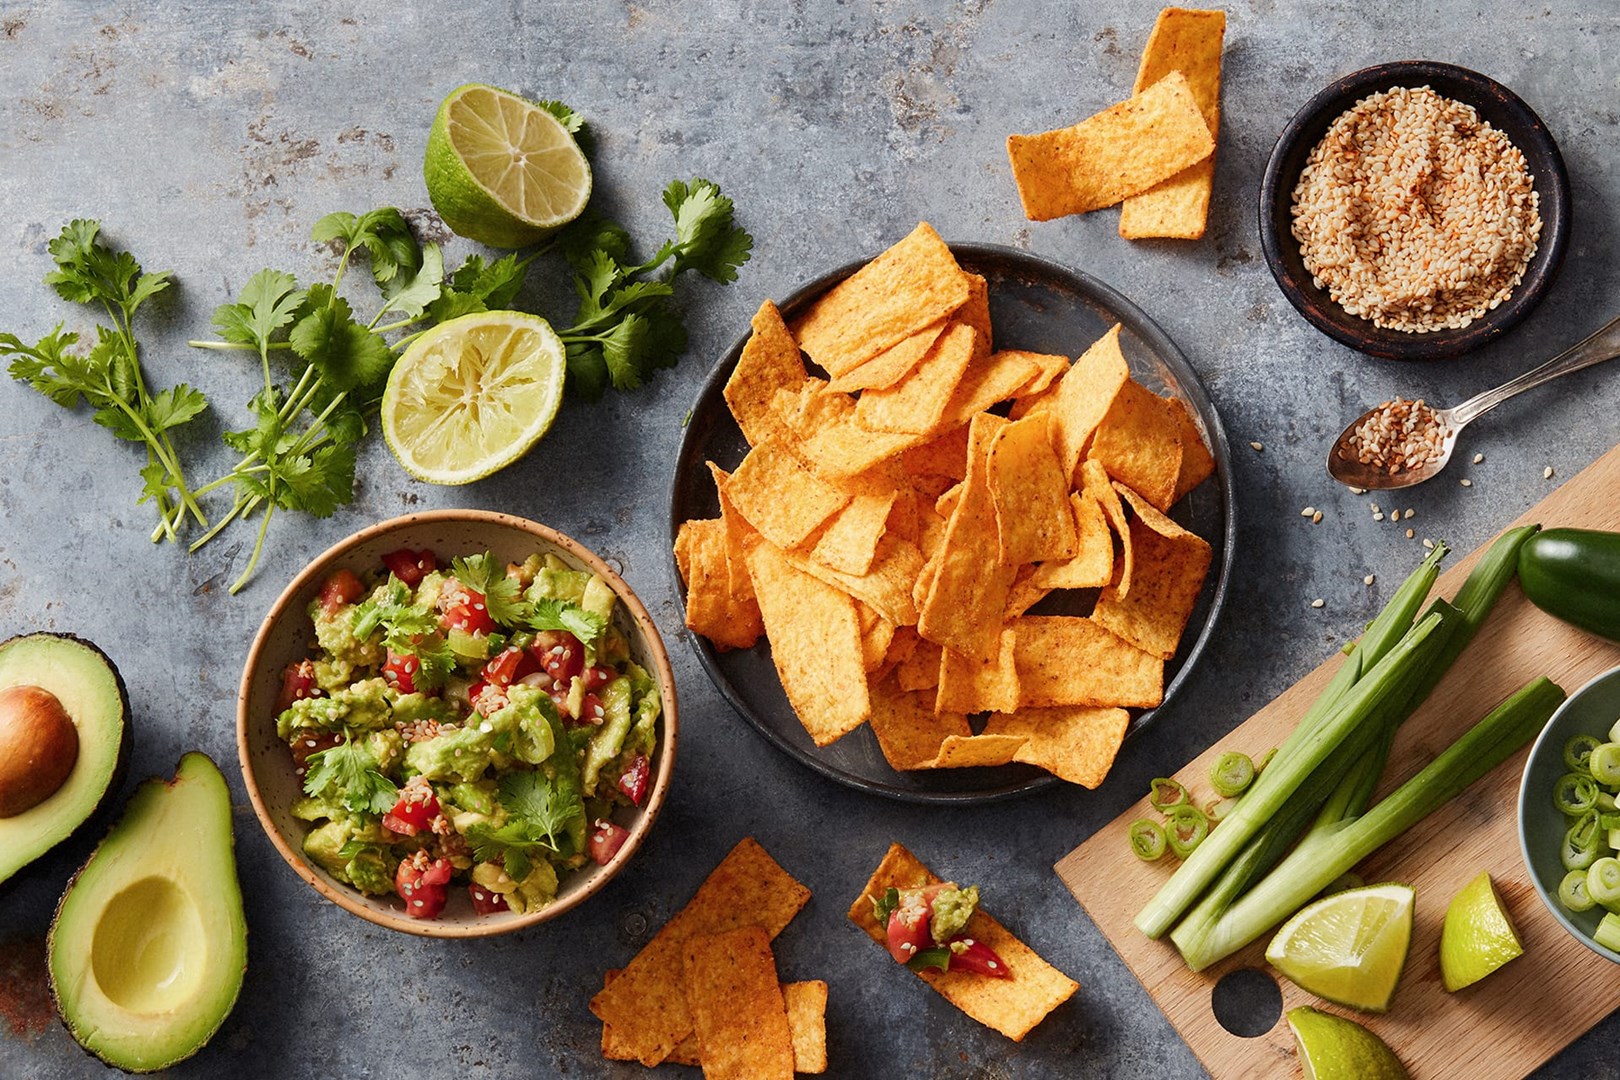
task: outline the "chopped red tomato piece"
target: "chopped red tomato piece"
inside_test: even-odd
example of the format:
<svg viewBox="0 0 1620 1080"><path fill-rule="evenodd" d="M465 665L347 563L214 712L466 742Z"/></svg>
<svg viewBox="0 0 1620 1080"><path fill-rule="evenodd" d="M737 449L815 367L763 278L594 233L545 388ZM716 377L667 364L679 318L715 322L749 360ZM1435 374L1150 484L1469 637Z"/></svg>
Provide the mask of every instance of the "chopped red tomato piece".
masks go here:
<svg viewBox="0 0 1620 1080"><path fill-rule="evenodd" d="M425 853L419 852L414 856L401 861L396 876L396 891L405 902L407 914L415 918L436 918L441 914L447 900L447 889L453 870L448 860L441 858L428 861Z"/></svg>
<svg viewBox="0 0 1620 1080"><path fill-rule="evenodd" d="M403 694L415 693L414 677L420 669L420 661L416 656L408 654L399 654L389 649L387 659L382 669L382 675L393 687Z"/></svg>
<svg viewBox="0 0 1620 1080"><path fill-rule="evenodd" d="M922 899L920 893L907 891L901 893L900 903L890 915L887 927L887 946L893 958L903 965L916 956L919 951L933 947L935 943L930 935L931 910L928 902Z"/></svg>
<svg viewBox="0 0 1620 1080"><path fill-rule="evenodd" d="M331 748L343 742L342 736L331 732L318 733L305 731L298 733L289 746L294 761L296 775L302 778L307 768L308 759L315 754Z"/></svg>
<svg viewBox="0 0 1620 1080"><path fill-rule="evenodd" d="M540 664L528 650L512 647L508 647L485 664L482 672L484 680L499 686L508 686L529 674L540 671Z"/></svg>
<svg viewBox="0 0 1620 1080"><path fill-rule="evenodd" d="M620 850L629 836L628 830L606 819L599 819L594 822L593 829L588 839L588 852L591 859L599 865L606 865Z"/></svg>
<svg viewBox="0 0 1620 1080"><path fill-rule="evenodd" d="M588 693L583 696L581 706L581 715L575 719L580 723L599 726L605 721L605 706L597 695Z"/></svg>
<svg viewBox="0 0 1620 1080"><path fill-rule="evenodd" d="M455 629L470 634L486 634L496 629L496 624L488 612L484 595L470 590L465 590L466 599L448 608L440 620L446 629Z"/></svg>
<svg viewBox="0 0 1620 1080"><path fill-rule="evenodd" d="M617 785L619 790L636 806L641 806L645 800L650 780L650 761L646 755L638 752L633 757L620 777Z"/></svg>
<svg viewBox="0 0 1620 1080"><path fill-rule="evenodd" d="M406 786L397 803L382 819L383 826L391 831L408 836L415 836L421 831L429 828L433 818L440 814L441 806L429 787L425 791L425 798L421 797L422 789Z"/></svg>
<svg viewBox="0 0 1620 1080"><path fill-rule="evenodd" d="M284 670L282 685L278 701L278 711L284 711L296 701L313 696L316 692L315 670L313 661L307 659L290 665Z"/></svg>
<svg viewBox="0 0 1620 1080"><path fill-rule="evenodd" d="M508 699L504 688L481 679L469 688L468 699L474 710L481 716L489 717L507 706Z"/></svg>
<svg viewBox="0 0 1620 1080"><path fill-rule="evenodd" d="M364 593L364 585L354 573L347 569L340 569L329 576L323 584L320 594L320 601L323 608L329 613L346 604L352 603Z"/></svg>
<svg viewBox="0 0 1620 1080"><path fill-rule="evenodd" d="M618 677L618 673L610 668L596 665L584 669L580 676L585 691L589 692L599 689Z"/></svg>
<svg viewBox="0 0 1620 1080"><path fill-rule="evenodd" d="M565 689L571 680L582 672L584 665L584 648L580 641L573 635L564 631L542 631L530 649L548 675Z"/></svg>
<svg viewBox="0 0 1620 1080"><path fill-rule="evenodd" d="M429 573L437 569L437 561L433 551L426 549L416 551L402 548L382 555L381 560L385 567L404 584L413 588Z"/></svg>
<svg viewBox="0 0 1620 1080"><path fill-rule="evenodd" d="M502 894L477 883L471 883L468 888L475 914L484 915L510 909Z"/></svg>
<svg viewBox="0 0 1620 1080"><path fill-rule="evenodd" d="M975 939L960 937L953 940L952 945L964 945L962 949L952 948L948 969L993 977L1004 978L1010 977L1011 973L1004 962L990 947Z"/></svg>

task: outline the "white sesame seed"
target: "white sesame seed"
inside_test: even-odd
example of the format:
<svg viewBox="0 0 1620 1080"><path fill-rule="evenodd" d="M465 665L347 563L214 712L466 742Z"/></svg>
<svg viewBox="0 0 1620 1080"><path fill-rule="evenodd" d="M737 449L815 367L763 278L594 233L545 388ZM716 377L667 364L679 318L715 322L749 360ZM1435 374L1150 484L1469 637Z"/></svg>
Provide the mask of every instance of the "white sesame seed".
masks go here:
<svg viewBox="0 0 1620 1080"><path fill-rule="evenodd" d="M1482 453L1476 453L1472 459L1474 464L1479 464L1485 462L1485 455Z"/></svg>
<svg viewBox="0 0 1620 1080"><path fill-rule="evenodd" d="M988 969L995 970L998 966L996 962L992 960L986 961Z"/></svg>
<svg viewBox="0 0 1620 1080"><path fill-rule="evenodd" d="M1363 579L1365 585L1372 586L1376 581L1375 575L1367 574Z"/></svg>
<svg viewBox="0 0 1620 1080"><path fill-rule="evenodd" d="M1311 607L1317 609L1323 608L1325 605L1325 600L1321 598L1317 598L1311 602Z"/></svg>
<svg viewBox="0 0 1620 1080"><path fill-rule="evenodd" d="M1467 488L1472 486L1471 480L1467 478L1463 478L1459 481L1461 486Z"/></svg>
<svg viewBox="0 0 1620 1080"><path fill-rule="evenodd" d="M424 901L420 900L414 900L413 902L414 906L419 907L425 906Z"/></svg>
<svg viewBox="0 0 1620 1080"><path fill-rule="evenodd" d="M1372 516L1374 521L1381 521L1385 520L1385 515L1380 511L1375 511Z"/></svg>
<svg viewBox="0 0 1620 1080"><path fill-rule="evenodd" d="M1351 486L1350 489L1353 494L1359 495L1363 495L1367 493L1367 489Z"/></svg>
<svg viewBox="0 0 1620 1080"><path fill-rule="evenodd" d="M1431 550L1434 549L1434 542L1429 538L1424 538L1422 542L1424 547Z"/></svg>
<svg viewBox="0 0 1620 1080"><path fill-rule="evenodd" d="M1300 513L1302 517L1311 517L1318 511L1312 506L1307 506L1302 509Z"/></svg>
<svg viewBox="0 0 1620 1080"><path fill-rule="evenodd" d="M1405 531L1405 536L1409 539L1415 537L1415 533L1413 529L1409 528Z"/></svg>
<svg viewBox="0 0 1620 1080"><path fill-rule="evenodd" d="M1264 447L1262 443L1258 441L1251 441L1250 445L1253 450L1257 452L1263 451Z"/></svg>
<svg viewBox="0 0 1620 1080"><path fill-rule="evenodd" d="M1410 508L1404 511L1404 519L1410 519L1415 517L1416 510Z"/></svg>
<svg viewBox="0 0 1620 1080"><path fill-rule="evenodd" d="M1312 520L1313 524L1319 524L1323 519L1323 513L1318 510L1312 516Z"/></svg>
<svg viewBox="0 0 1620 1080"><path fill-rule="evenodd" d="M1554 471L1553 467L1549 466L1544 469L1543 475L1544 479L1551 479L1554 475Z"/></svg>

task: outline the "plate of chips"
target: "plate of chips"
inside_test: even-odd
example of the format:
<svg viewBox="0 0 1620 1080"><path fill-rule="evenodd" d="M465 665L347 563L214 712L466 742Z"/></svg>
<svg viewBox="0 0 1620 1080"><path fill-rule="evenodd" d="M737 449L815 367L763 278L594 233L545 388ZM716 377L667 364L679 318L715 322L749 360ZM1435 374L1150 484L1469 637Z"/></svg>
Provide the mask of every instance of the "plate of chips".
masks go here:
<svg viewBox="0 0 1620 1080"><path fill-rule="evenodd" d="M1104 282L1051 261L998 245L946 244L926 223L882 255L820 275L777 305L766 300L746 332L711 371L686 424L671 495L671 537L690 641L722 696L770 743L826 777L872 793L919 803L981 803L1041 789L1060 779L1096 788L1126 738L1146 726L1183 684L1209 639L1224 597L1234 530L1227 442L1217 414L1181 351L1140 309Z"/></svg>

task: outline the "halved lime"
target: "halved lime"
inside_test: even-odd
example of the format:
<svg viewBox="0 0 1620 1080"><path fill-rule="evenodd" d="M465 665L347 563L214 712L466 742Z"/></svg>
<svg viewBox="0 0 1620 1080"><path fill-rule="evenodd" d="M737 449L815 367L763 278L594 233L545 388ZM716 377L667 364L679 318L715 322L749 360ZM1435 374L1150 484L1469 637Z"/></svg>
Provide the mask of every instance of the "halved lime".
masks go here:
<svg viewBox="0 0 1620 1080"><path fill-rule="evenodd" d="M1295 1036L1297 1049L1305 1080L1407 1080L1409 1074L1390 1048L1376 1035L1354 1021L1307 1007L1298 1007L1285 1014Z"/></svg>
<svg viewBox="0 0 1620 1080"><path fill-rule="evenodd" d="M515 461L530 449L550 427L561 401L565 376L564 344L544 319L519 312L501 311L470 314L438 325L413 342L391 371L381 403L381 426L388 445L408 473L431 483L460 484L480 479Z"/></svg>
<svg viewBox="0 0 1620 1080"><path fill-rule="evenodd" d="M1335 893L1304 908L1281 928L1266 950L1266 959L1281 973L1310 993L1342 1005L1372 1012L1386 1012L1406 961L1412 933L1414 892L1408 885L1385 883Z"/></svg>
<svg viewBox="0 0 1620 1080"><path fill-rule="evenodd" d="M1457 991L1481 979L1523 953L1523 948L1495 890L1488 872L1482 872L1455 896L1448 907L1442 930L1440 946L1440 963L1444 986L1449 991Z"/></svg>
<svg viewBox="0 0 1620 1080"><path fill-rule="evenodd" d="M457 234L495 247L516 248L531 244L581 215L589 199L593 183L589 164L573 137L558 119L539 105L504 90L476 83L457 88L443 100L430 130L424 162L424 177L431 201L444 222Z"/></svg>

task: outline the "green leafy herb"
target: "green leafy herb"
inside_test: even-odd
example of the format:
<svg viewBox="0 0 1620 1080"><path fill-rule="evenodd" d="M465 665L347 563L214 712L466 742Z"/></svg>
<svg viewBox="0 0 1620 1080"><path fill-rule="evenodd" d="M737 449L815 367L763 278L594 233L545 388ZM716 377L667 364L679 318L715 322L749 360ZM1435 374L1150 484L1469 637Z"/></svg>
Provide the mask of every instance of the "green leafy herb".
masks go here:
<svg viewBox="0 0 1620 1080"><path fill-rule="evenodd" d="M365 744L350 740L309 756L304 788L307 795L340 803L355 813L385 814L398 802L398 787L380 771L377 759Z"/></svg>
<svg viewBox="0 0 1620 1080"><path fill-rule="evenodd" d="M588 648L592 648L605 630L608 623L603 617L568 601L552 598L544 598L531 603L525 619L527 627L536 631L556 630L571 633Z"/></svg>
<svg viewBox="0 0 1620 1080"><path fill-rule="evenodd" d="M466 557L458 557L452 560L452 571L457 580L470 589L483 595L487 613L496 623L511 627L523 625L528 618L528 605L520 599L521 590L517 581L506 574L504 567L489 552Z"/></svg>
<svg viewBox="0 0 1620 1080"><path fill-rule="evenodd" d="M416 690L430 690L442 686L456 664L456 658L441 633L438 616L429 605L410 603L410 590L396 578L391 577L381 594L375 593L356 607L351 633L358 639L364 640L381 630L384 647L396 654L416 656L419 667L412 680Z"/></svg>
<svg viewBox="0 0 1620 1080"><path fill-rule="evenodd" d="M188 483L169 433L205 410L206 397L185 383L153 393L147 386L131 324L142 304L170 285L170 272L146 273L132 255L102 243L98 221L81 219L70 222L47 247L57 268L43 278L66 301L101 307L114 326L97 326L97 341L85 352L68 351L80 338L59 326L32 346L10 333L0 333L0 358L10 358L9 374L67 409L84 403L94 410L93 420L120 439L143 444L148 452L137 503L155 502L161 519L154 539L178 540L178 529L188 515L206 527L207 521Z"/></svg>
<svg viewBox="0 0 1620 1080"><path fill-rule="evenodd" d="M572 835L584 818L584 808L576 791L570 792L565 784L539 770L510 772L500 779L497 799L508 815L507 822L496 828L481 823L469 829L467 835L477 860L488 862L501 861L508 875L518 882L528 877L534 857L566 857L576 853Z"/></svg>

